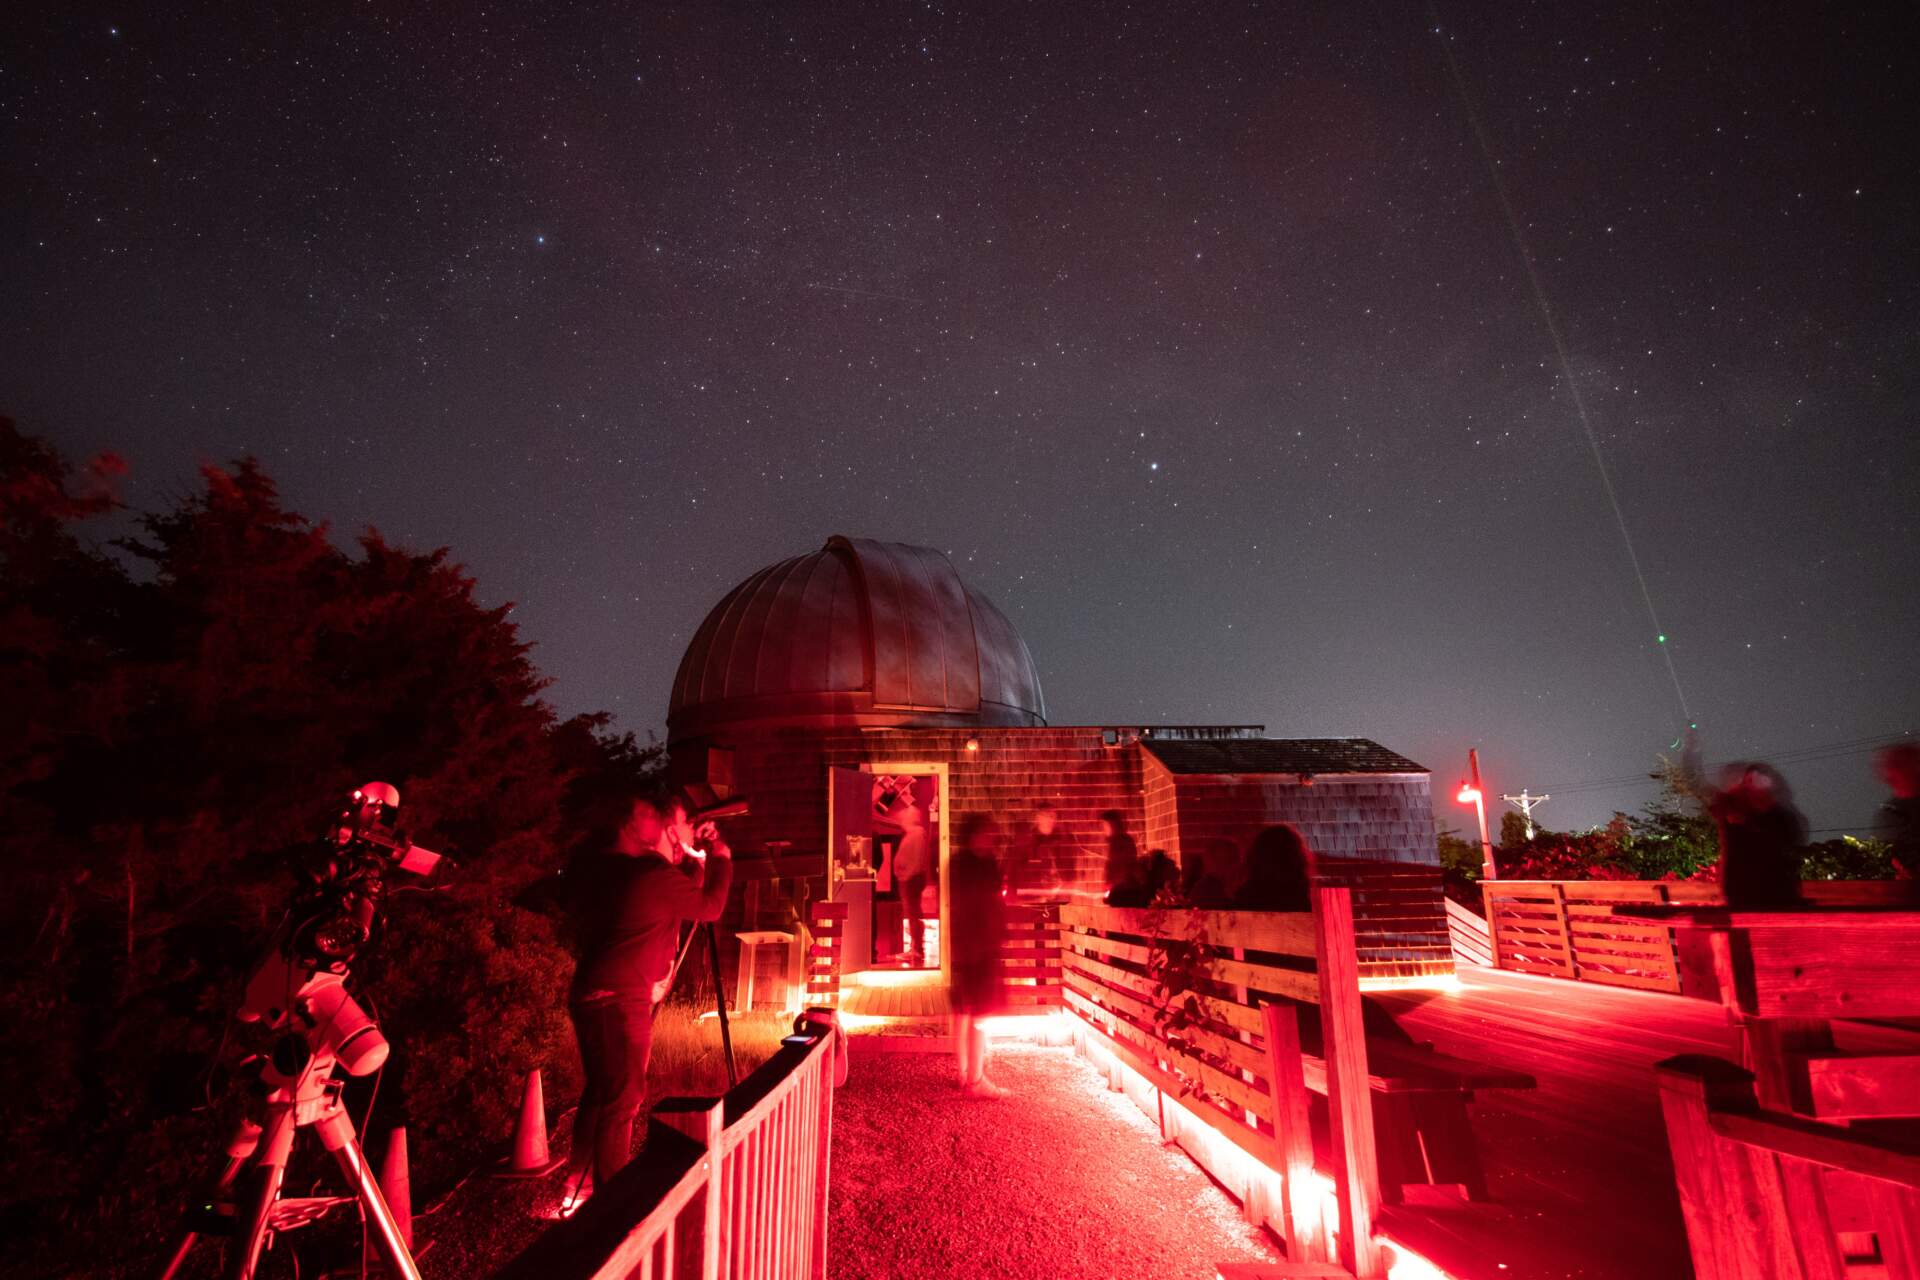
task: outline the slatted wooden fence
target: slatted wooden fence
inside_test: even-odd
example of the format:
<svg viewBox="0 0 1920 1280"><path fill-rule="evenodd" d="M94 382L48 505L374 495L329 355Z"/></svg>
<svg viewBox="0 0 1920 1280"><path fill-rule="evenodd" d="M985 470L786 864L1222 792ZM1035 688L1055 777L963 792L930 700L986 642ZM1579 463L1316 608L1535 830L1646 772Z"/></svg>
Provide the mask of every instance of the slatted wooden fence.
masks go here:
<svg viewBox="0 0 1920 1280"><path fill-rule="evenodd" d="M1007 930L1002 955L1008 1004L1020 1011L1059 1008L1062 1004L1060 927L1055 915L1056 909L1010 906L1006 910Z"/></svg>
<svg viewBox="0 0 1920 1280"><path fill-rule="evenodd" d="M1702 882L1628 881L1486 881L1481 884L1493 959L1498 968L1589 982L1677 993L1686 988L1686 963L1673 927L1661 921L1618 918L1613 908L1625 904L1714 906L1725 901L1717 884ZM1824 906L1883 905L1901 901L1913 891L1910 881L1808 881L1802 887L1809 902Z"/></svg>
<svg viewBox="0 0 1920 1280"><path fill-rule="evenodd" d="M1077 1017L1076 1044L1109 1067L1113 1087L1125 1087L1125 1067L1153 1096L1136 1098L1191 1155L1243 1201L1251 1217L1275 1228L1296 1260L1328 1261L1328 1224L1321 1221L1308 1107L1309 1090L1327 1094L1335 1190L1340 1213L1339 1261L1357 1276L1379 1275L1382 1259L1373 1235L1380 1189L1349 889L1316 889L1314 913L1196 912L1072 905L1060 913L1064 1004ZM1200 1020L1171 1035L1162 1017L1169 998L1148 974L1160 939L1202 938L1211 978L1177 995L1176 1004L1191 1000ZM1323 1056L1304 1058L1294 1000L1318 1006Z"/></svg>
<svg viewBox="0 0 1920 1280"><path fill-rule="evenodd" d="M1487 921L1456 901L1449 898L1445 901L1452 950L1456 961L1486 967L1492 966L1492 950Z"/></svg>
<svg viewBox="0 0 1920 1280"><path fill-rule="evenodd" d="M789 1038L780 1051L722 1099L664 1099L653 1111L654 1127L639 1157L607 1187L598 1190L573 1218L555 1227L498 1274L499 1280L823 1280L826 1275L828 1173L838 1031L821 1030Z"/></svg>
<svg viewBox="0 0 1920 1280"><path fill-rule="evenodd" d="M806 1003L811 1006L839 1008L843 949L850 904L843 902L815 901L809 907L809 926L811 937L805 951Z"/></svg>

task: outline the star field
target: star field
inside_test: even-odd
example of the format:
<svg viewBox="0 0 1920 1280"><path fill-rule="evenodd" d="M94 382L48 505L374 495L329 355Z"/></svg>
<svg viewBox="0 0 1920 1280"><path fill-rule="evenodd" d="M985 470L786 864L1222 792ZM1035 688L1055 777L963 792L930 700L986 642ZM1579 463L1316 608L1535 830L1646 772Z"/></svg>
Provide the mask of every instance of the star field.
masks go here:
<svg viewBox="0 0 1920 1280"><path fill-rule="evenodd" d="M1013 5L379 6L311 12L189 3L169 10L35 7L1 46L0 410L73 452L122 449L135 505L180 494L198 462L259 454L297 510L423 546L448 545L517 617L563 711L606 708L639 733L660 727L674 666L707 607L751 571L839 532L937 545L1023 629L1060 722L1263 722L1277 735L1365 734L1428 764L1444 786L1479 745L1492 791L1580 786L1642 771L1685 723L1566 382L1576 379L1709 757L1773 753L1919 728L1920 550L1914 95L1900 34L1824 6L1627 7L1596 17L1549 5ZM1789 767L1816 829L1862 826L1877 797L1864 752ZM1651 794L1630 784L1571 790L1538 813L1551 826L1592 823ZM1531 291L1517 229L1567 345L1563 368Z"/></svg>

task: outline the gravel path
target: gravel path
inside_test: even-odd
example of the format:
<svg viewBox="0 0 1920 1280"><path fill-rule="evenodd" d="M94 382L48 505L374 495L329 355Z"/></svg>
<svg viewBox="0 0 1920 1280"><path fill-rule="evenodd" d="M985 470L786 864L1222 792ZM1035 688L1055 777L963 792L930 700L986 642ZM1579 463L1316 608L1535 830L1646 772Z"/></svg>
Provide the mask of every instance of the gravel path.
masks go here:
<svg viewBox="0 0 1920 1280"><path fill-rule="evenodd" d="M1212 1280L1221 1261L1280 1261L1280 1254L1262 1233L1245 1223L1236 1204L1179 1150L1163 1148L1155 1128L1124 1095L1108 1092L1103 1078L1067 1049L1015 1044L997 1047L991 1076L1014 1093L1002 1101L968 1101L958 1092L953 1058L944 1054L888 1054L853 1058L849 1082L835 1098L831 1184L830 1273L841 1280L852 1277L1046 1277L1050 1280Z"/></svg>

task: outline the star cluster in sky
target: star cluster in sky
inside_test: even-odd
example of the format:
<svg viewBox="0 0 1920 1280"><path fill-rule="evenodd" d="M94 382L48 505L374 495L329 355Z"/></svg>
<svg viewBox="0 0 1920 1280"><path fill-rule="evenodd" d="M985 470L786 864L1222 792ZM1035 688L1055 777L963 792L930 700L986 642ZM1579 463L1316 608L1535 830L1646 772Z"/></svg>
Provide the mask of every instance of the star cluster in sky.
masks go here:
<svg viewBox="0 0 1920 1280"><path fill-rule="evenodd" d="M512 600L562 710L609 709L636 732L659 728L676 661L707 607L749 572L840 532L937 545L1022 628L1062 722L1262 722L1279 735L1366 734L1452 775L1478 744L1494 790L1565 788L1538 817L1578 825L1648 797L1633 784L1573 789L1645 771L1684 720L1570 395L1581 391L1709 756L1778 753L1916 728L1917 337L1913 89L1894 33L1823 6L1628 6L1588 15L1555 6L997 5L362 7L308 11L189 3L163 10L27 12L0 56L6 182L0 197L0 410L76 452L115 446L133 459L135 503L178 494L199 462L257 453L299 510L456 552L495 600ZM1790 769L1820 829L1864 824L1876 792L1859 751ZM1568 348L1562 366L1532 294L1514 233L1528 246Z"/></svg>

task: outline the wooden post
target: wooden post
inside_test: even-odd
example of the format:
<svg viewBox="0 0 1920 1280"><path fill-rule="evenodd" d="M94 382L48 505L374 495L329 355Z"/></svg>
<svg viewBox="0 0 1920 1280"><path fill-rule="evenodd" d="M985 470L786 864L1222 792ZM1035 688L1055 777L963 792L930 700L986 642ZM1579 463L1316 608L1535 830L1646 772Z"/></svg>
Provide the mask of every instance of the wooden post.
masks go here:
<svg viewBox="0 0 1920 1280"><path fill-rule="evenodd" d="M653 1119L700 1142L705 1146L708 1176L705 1197L701 1271L702 1280L716 1280L725 1274L726 1225L724 1131L724 1099L713 1099L708 1107L697 1110L680 1110L662 1106L653 1112Z"/></svg>
<svg viewBox="0 0 1920 1280"><path fill-rule="evenodd" d="M1349 888L1317 888L1313 891L1319 994L1335 1181L1340 1210L1339 1261L1360 1280L1384 1275L1382 1252L1373 1236L1380 1194L1363 1016L1358 987L1358 965Z"/></svg>
<svg viewBox="0 0 1920 1280"><path fill-rule="evenodd" d="M1283 1202L1279 1218L1284 1224L1289 1261L1327 1262L1330 1258L1314 1175L1314 1159L1307 1093L1303 1074L1297 1012L1292 1006L1266 1003L1263 1010L1276 1143L1283 1177Z"/></svg>
<svg viewBox="0 0 1920 1280"><path fill-rule="evenodd" d="M1500 941L1500 931L1495 912L1495 891L1489 884L1482 882L1483 909L1487 925L1490 962L1490 967L1497 969L1503 968Z"/></svg>
<svg viewBox="0 0 1920 1280"><path fill-rule="evenodd" d="M1552 886L1553 904L1557 918L1560 944L1566 977L1578 980L1579 969L1574 956L1572 936L1566 903L1565 885L1555 881Z"/></svg>

